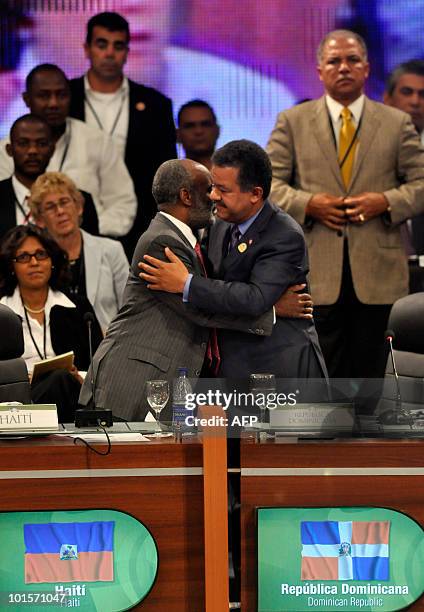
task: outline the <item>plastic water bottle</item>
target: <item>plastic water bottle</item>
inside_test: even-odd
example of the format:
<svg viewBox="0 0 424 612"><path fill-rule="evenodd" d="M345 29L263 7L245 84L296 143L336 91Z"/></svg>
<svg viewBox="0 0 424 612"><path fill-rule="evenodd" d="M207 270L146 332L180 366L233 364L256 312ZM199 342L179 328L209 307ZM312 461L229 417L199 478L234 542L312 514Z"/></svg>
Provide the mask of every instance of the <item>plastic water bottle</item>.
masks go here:
<svg viewBox="0 0 424 612"><path fill-rule="evenodd" d="M193 416L193 410L188 410L186 404L188 395L192 393L192 388L190 382L187 377L188 373L188 369L184 367L178 368L178 377L174 380L172 412L173 416L173 428L175 432L185 432L192 430L194 429L188 426L186 420L188 416Z"/></svg>
<svg viewBox="0 0 424 612"><path fill-rule="evenodd" d="M267 438L267 430L269 430L269 420L268 395L272 394L275 398L276 388L275 374L259 373L250 375L250 392L252 393L255 403L255 413L259 409L260 421L259 442L265 442Z"/></svg>

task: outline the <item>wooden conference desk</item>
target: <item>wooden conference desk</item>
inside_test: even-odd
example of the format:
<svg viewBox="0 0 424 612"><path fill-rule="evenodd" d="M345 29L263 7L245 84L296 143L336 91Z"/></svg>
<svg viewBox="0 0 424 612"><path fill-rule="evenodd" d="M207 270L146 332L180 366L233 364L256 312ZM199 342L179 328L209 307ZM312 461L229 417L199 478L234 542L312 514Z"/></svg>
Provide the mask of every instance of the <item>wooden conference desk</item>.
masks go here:
<svg viewBox="0 0 424 612"><path fill-rule="evenodd" d="M261 444L254 443L253 439L243 439L241 445L241 522L242 610L248 612L256 611L256 579L255 506L301 507L316 506L380 506L402 511L424 526L424 440L373 440L299 441L286 438L284 442L267 441ZM424 598L409 608L415 612L424 611Z"/></svg>
<svg viewBox="0 0 424 612"><path fill-rule="evenodd" d="M201 440L192 438L176 444L171 437L148 443L113 443L112 452L106 456L98 456L84 446L75 444L68 438L56 435L45 438L7 441L0 441L0 511L93 509L100 508L121 510L139 519L148 527L157 543L160 560L157 580L151 592L136 609L173 612L219 610L213 603L206 606L205 595L204 472L204 461L208 461ZM222 502L226 518L226 488L224 485L225 498ZM105 451L106 445L96 446L100 450ZM227 543L224 535L225 550Z"/></svg>

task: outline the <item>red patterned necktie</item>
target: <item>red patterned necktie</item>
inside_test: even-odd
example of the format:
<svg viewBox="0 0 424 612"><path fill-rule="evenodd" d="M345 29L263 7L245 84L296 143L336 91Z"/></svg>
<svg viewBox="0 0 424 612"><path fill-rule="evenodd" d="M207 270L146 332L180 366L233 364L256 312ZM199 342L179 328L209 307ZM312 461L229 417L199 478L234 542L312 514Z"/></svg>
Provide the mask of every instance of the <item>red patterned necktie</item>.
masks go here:
<svg viewBox="0 0 424 612"><path fill-rule="evenodd" d="M217 332L215 328L211 328L210 330L206 353L210 368L216 377L218 372L221 360L220 356L217 336ZM203 256L200 245L197 241L195 247L195 251L205 277L208 277Z"/></svg>

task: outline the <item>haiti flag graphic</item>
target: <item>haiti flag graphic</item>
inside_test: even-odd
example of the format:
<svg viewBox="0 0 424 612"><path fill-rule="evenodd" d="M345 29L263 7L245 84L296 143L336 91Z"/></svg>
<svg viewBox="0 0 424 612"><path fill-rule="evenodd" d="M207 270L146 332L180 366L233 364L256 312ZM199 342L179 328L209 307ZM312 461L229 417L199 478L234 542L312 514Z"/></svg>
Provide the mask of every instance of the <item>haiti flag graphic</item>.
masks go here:
<svg viewBox="0 0 424 612"><path fill-rule="evenodd" d="M302 558L301 571L301 580L355 580L359 581L370 580L389 580L389 543L390 521L301 521Z"/></svg>
<svg viewBox="0 0 424 612"><path fill-rule="evenodd" d="M96 521L98 522L30 524L24 524L25 562L25 583L36 583L110 581L114 581L113 568L113 545L114 521Z"/></svg>

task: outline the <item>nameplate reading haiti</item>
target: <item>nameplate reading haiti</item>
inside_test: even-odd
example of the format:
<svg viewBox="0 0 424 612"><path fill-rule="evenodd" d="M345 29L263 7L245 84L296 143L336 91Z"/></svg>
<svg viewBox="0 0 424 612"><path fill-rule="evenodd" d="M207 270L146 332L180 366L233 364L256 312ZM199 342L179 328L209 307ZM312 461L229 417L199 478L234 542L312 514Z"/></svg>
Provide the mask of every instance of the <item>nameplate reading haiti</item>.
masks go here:
<svg viewBox="0 0 424 612"><path fill-rule="evenodd" d="M53 431L57 431L59 428L58 424L57 407L55 404L29 404L25 405L0 405L0 432L28 431L29 432L42 430Z"/></svg>
<svg viewBox="0 0 424 612"><path fill-rule="evenodd" d="M328 431L347 432L352 431L355 422L354 411L354 407L350 404L297 404L294 406L281 406L274 410L270 411L270 427L280 428L285 431L300 432L324 432Z"/></svg>

